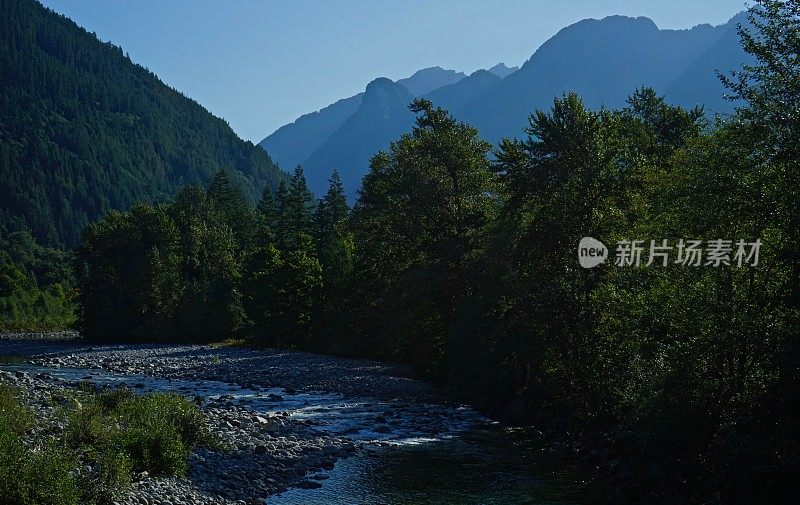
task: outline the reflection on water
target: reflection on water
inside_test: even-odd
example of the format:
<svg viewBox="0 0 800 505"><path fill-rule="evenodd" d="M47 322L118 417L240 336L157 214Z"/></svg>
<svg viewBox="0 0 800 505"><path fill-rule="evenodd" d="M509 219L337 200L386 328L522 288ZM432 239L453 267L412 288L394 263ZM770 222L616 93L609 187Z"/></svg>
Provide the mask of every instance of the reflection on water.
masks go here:
<svg viewBox="0 0 800 505"><path fill-rule="evenodd" d="M294 489L269 499L269 505L288 505L322 503L335 505L356 504L414 505L441 504L471 505L486 504L561 504L576 503L578 490L573 476L554 474L547 470L548 463L552 463L552 457L542 454L541 444L524 431L510 431L495 427L471 431L450 439L418 444L374 448L367 450L363 456L339 461L318 489Z"/></svg>

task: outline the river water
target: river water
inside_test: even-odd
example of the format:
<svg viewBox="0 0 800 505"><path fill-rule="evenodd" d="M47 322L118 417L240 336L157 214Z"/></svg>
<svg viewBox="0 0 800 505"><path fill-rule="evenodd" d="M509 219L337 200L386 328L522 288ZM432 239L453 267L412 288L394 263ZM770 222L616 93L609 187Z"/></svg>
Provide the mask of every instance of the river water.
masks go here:
<svg viewBox="0 0 800 505"><path fill-rule="evenodd" d="M141 374L125 374L101 369L40 366L0 359L0 369L38 374L58 382L70 383L85 381L100 386L117 387L123 385L142 391L172 391L209 401L222 397L257 413L286 412L291 418L312 420L317 428L328 434L353 440L361 447L356 456L339 460L334 468L317 477L321 487L314 489L292 489L268 499L270 505L319 504L516 504L555 504L574 503L578 487L573 476L552 471L553 458L534 430L502 426L468 407L439 404L414 405L370 398L351 398L335 393L301 392L280 388L255 390L220 381L168 379Z"/></svg>

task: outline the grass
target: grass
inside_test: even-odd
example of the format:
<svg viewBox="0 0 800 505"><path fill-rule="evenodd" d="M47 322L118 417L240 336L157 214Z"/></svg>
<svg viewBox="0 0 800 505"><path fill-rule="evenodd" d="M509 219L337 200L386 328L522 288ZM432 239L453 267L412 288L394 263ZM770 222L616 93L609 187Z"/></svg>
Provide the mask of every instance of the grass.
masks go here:
<svg viewBox="0 0 800 505"><path fill-rule="evenodd" d="M214 348L240 347L248 346L248 341L243 338L228 338L219 342L211 343L209 347Z"/></svg>
<svg viewBox="0 0 800 505"><path fill-rule="evenodd" d="M134 474L145 471L153 475L185 475L190 454L197 445L217 449L221 446L208 429L201 413L193 403L179 395L162 393L138 395L125 388L94 394L83 393L79 399L59 409L57 414L65 416L67 424L63 434L44 445L23 442L23 435L35 426L36 421L29 410L18 402L16 390L0 383L0 503L7 505L36 505L109 504L117 492L128 487Z"/></svg>
<svg viewBox="0 0 800 505"><path fill-rule="evenodd" d="M28 358L20 356L6 355L0 355L0 364L17 364L26 363L28 360Z"/></svg>

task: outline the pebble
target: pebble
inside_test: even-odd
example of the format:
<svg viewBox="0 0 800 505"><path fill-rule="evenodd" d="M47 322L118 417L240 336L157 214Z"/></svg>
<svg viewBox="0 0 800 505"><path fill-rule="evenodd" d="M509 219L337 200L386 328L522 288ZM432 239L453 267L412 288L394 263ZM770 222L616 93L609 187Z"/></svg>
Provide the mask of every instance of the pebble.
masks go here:
<svg viewBox="0 0 800 505"><path fill-rule="evenodd" d="M406 371L391 365L363 360L351 360L300 352L192 345L178 346L148 344L106 346L86 343L74 337L47 341L4 338L0 333L0 355L31 356L34 364L52 367L73 367L147 376L170 380L194 381L198 387L209 381L218 381L264 392L267 400L286 406L286 398L309 391L334 392L344 397L371 398L381 400L383 407L366 401L361 407L378 409L362 428L353 427L351 433L366 429L374 433L389 433L401 410L405 413L404 419L435 426L441 421L422 406L430 402L447 402L427 384L407 378ZM319 429L318 423L310 419L295 419L289 409L271 413L253 412L231 394L203 397L184 385L177 389L196 403L225 448L222 452L198 448L190 455L187 478L170 478L142 475L136 477L128 492L114 498L118 505L252 504L293 487L315 489L339 459L359 453L360 448L344 430L338 436ZM44 402L43 398L71 398L67 391L78 385L46 374L31 375L17 370L12 373L0 371L0 380L12 381L23 390L26 400L48 418L54 415L54 402ZM137 393L148 390L148 381L134 383ZM83 375L84 380L95 387L98 374ZM277 386L283 394L266 393ZM56 422L55 431L64 430L63 423ZM376 440L375 446L386 445Z"/></svg>

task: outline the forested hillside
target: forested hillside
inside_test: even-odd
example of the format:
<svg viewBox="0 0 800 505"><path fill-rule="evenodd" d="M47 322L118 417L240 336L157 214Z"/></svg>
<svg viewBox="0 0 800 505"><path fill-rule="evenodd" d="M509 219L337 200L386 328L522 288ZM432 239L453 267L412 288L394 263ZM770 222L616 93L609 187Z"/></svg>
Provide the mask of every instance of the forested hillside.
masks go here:
<svg viewBox="0 0 800 505"><path fill-rule="evenodd" d="M37 241L47 245L70 246L77 242L84 227L111 209L128 209L135 201L158 202L168 201L185 184L207 184L214 173L225 169L251 202L256 200L265 186L274 188L283 176L263 150L238 138L225 121L212 115L199 104L167 86L145 68L131 62L119 47L104 43L68 19L45 8L33 0L0 0L0 219L11 232L29 227Z"/></svg>

